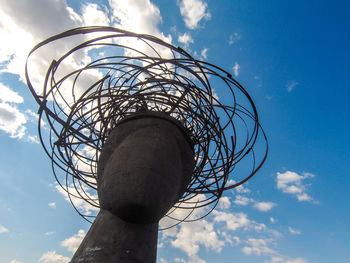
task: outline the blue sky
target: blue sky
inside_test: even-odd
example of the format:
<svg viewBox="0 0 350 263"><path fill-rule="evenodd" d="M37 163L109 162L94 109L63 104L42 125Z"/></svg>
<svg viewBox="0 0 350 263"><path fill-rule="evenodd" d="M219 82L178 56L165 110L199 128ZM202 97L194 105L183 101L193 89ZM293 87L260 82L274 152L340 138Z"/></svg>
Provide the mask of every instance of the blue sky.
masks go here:
<svg viewBox="0 0 350 263"><path fill-rule="evenodd" d="M212 1L192 0L164 1L130 0L126 1L28 0L11 1L0 0L0 162L0 261L6 263L67 263L90 226L74 210L56 186L49 159L38 142L37 131L37 106L23 80L25 58L32 47L41 40L70 28L86 25L111 25L137 32L155 35L182 47L196 57L214 63L230 72L250 93L259 111L261 122L268 136L270 149L267 161L257 175L242 187L226 193L218 208L203 220L179 226L159 233L158 262L208 263L212 262L287 263L306 263L347 262L349 257L350 183L350 113L349 108L350 84L349 59L350 21L348 13L350 5L345 1ZM219 97L225 94L219 87L215 90Z"/></svg>

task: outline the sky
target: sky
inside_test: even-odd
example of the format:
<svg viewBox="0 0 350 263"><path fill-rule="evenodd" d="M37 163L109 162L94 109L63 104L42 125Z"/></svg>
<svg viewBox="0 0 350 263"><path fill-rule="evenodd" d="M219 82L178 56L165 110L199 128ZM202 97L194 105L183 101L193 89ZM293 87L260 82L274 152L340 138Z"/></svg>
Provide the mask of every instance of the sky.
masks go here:
<svg viewBox="0 0 350 263"><path fill-rule="evenodd" d="M66 0L0 0L0 260L5 263L68 263L91 225L78 215L56 183L51 168L51 163L38 140L37 127L37 105L24 81L24 64L29 51L37 43L50 36L78 26L107 25L156 36L184 49L196 58L211 62L227 70L242 84L252 97L258 110L260 120L269 140L269 154L265 164L254 177L242 186L225 193L214 212L200 221L182 224L169 230L159 232L157 263L181 262L186 263L237 262L262 263L347 263L350 256L350 178L350 113L349 109L350 81L349 61L350 57L350 25L348 1L284 1L180 0L176 1L124 0L95 0L88 1ZM220 98L225 91L216 86L215 91ZM81 203L81 208L92 212L91 207Z"/></svg>

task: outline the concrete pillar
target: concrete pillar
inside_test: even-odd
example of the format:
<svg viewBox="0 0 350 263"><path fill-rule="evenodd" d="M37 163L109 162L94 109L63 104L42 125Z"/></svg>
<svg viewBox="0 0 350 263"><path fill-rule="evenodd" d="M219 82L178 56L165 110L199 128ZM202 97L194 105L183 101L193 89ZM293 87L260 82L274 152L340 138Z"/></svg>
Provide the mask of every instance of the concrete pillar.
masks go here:
<svg viewBox="0 0 350 263"><path fill-rule="evenodd" d="M194 166L193 147L182 124L162 113L145 112L136 114L119 123L109 136L103 148L99 159L97 183L101 210L84 240L72 259L71 263L84 262L115 263L136 262L155 263L157 246L158 222L166 213L181 197L190 181Z"/></svg>
<svg viewBox="0 0 350 263"><path fill-rule="evenodd" d="M126 222L115 215L106 210L102 209L98 215L83 241L73 257L71 263L129 263L142 263L140 262L151 263L156 262L158 227L158 223L144 224L135 224Z"/></svg>

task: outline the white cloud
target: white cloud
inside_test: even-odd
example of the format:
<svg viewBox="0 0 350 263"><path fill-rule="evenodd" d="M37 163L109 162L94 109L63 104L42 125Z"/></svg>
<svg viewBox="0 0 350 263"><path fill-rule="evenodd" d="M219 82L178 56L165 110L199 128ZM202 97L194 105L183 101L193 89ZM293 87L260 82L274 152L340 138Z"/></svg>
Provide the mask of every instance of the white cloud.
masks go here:
<svg viewBox="0 0 350 263"><path fill-rule="evenodd" d="M42 255L41 259L40 257L40 262L49 263L69 263L70 261L70 259L69 258L56 253L56 251L50 251Z"/></svg>
<svg viewBox="0 0 350 263"><path fill-rule="evenodd" d="M38 137L35 135L30 135L26 133L27 128L26 127L28 120L36 125L37 125L37 114L36 114L30 110L27 110L23 112L18 109L16 104L23 103L23 97L16 92L12 90L4 84L0 83L0 130L10 134L10 137L23 139L25 141L35 143L39 143Z"/></svg>
<svg viewBox="0 0 350 263"><path fill-rule="evenodd" d="M27 135L25 139L25 141L33 143L40 144L40 142L38 136L34 135Z"/></svg>
<svg viewBox="0 0 350 263"><path fill-rule="evenodd" d="M270 217L270 221L273 225L276 221L273 217Z"/></svg>
<svg viewBox="0 0 350 263"><path fill-rule="evenodd" d="M22 138L25 134L26 127L23 125L26 123L26 119L25 115L18 110L17 107L6 103L0 103L0 130L1 130L9 134L11 138Z"/></svg>
<svg viewBox="0 0 350 263"><path fill-rule="evenodd" d="M47 204L49 205L48 206L52 208L56 208L56 203L55 202L51 202Z"/></svg>
<svg viewBox="0 0 350 263"><path fill-rule="evenodd" d="M285 260L281 257L279 256L273 256L269 259L271 260L267 260L263 262L265 263L281 263Z"/></svg>
<svg viewBox="0 0 350 263"><path fill-rule="evenodd" d="M192 258L197 254L201 245L205 246L208 249L213 250L217 252L221 251L225 244L225 242L219 239L217 234L214 229L214 225L205 220L196 221L191 223L185 223L181 224L180 229L176 236L176 239L171 242L172 246L180 249L187 253L188 256Z"/></svg>
<svg viewBox="0 0 350 263"><path fill-rule="evenodd" d="M246 242L247 244L248 245L242 248L243 253L247 255L251 255L254 254L259 256L262 255L269 255L277 253L272 249L268 247L269 240L261 239L249 238Z"/></svg>
<svg viewBox="0 0 350 263"><path fill-rule="evenodd" d="M171 209L171 213L167 214L171 217L163 217L160 221L159 224L160 225L160 229L162 229L169 228L163 231L162 232L162 236L165 237L170 236L174 237L177 233L177 227L167 228L174 225L178 223L178 220L175 220L170 218L182 219L186 218L186 220L194 220L202 217L208 213L208 207L203 207L195 209L192 212L192 209L188 209L188 208L193 206L191 205L196 202L200 203L207 198L204 194L194 195L191 199L187 200L193 203L192 204L188 203L183 203L177 204L174 206L179 206L185 208L183 209L179 208L175 209L176 210Z"/></svg>
<svg viewBox="0 0 350 263"><path fill-rule="evenodd" d="M208 58L207 57L208 48L204 48L201 52L201 57L204 59Z"/></svg>
<svg viewBox="0 0 350 263"><path fill-rule="evenodd" d="M0 38L7 40L2 42L0 50L0 56L1 62L9 62L4 70L8 72L20 75L24 82L23 68L28 54L32 47L39 41L59 32L82 25L76 19L78 16L72 9L68 7L65 0L49 1L44 0L30 1L12 1L0 0Z"/></svg>
<svg viewBox="0 0 350 263"><path fill-rule="evenodd" d="M12 90L6 86L4 84L0 83L0 101L5 102L22 103L24 102L23 97L22 97L16 92Z"/></svg>
<svg viewBox="0 0 350 263"><path fill-rule="evenodd" d="M242 184L243 185L240 185L234 188L237 193L242 194L247 194L251 192L251 190L246 187ZM233 180L231 180L227 183L230 185L235 183L235 181ZM230 182L231 181L233 182Z"/></svg>
<svg viewBox="0 0 350 263"><path fill-rule="evenodd" d="M277 184L277 188L283 192L289 194L294 195L297 197L298 201L305 201L317 203L313 198L306 193L306 189L308 185L303 184L303 180L310 178L313 178L315 175L305 172L301 175L291 171L287 171L283 173L281 173L277 172L277 179L276 177Z"/></svg>
<svg viewBox="0 0 350 263"><path fill-rule="evenodd" d="M305 259L301 258L288 258L283 256L277 255L276 256L272 256L269 260L264 261L264 263L307 263L307 261Z"/></svg>
<svg viewBox="0 0 350 263"><path fill-rule="evenodd" d="M289 232L293 235L300 235L301 233L301 231L296 229L291 228L293 227L288 227Z"/></svg>
<svg viewBox="0 0 350 263"><path fill-rule="evenodd" d="M8 229L0 224L0 233L4 233L9 232Z"/></svg>
<svg viewBox="0 0 350 263"><path fill-rule="evenodd" d="M245 206L249 204L249 203L253 200L249 198L241 195L237 195L234 201L233 202L237 205Z"/></svg>
<svg viewBox="0 0 350 263"><path fill-rule="evenodd" d="M10 263L22 263L22 262L15 260L11 260Z"/></svg>
<svg viewBox="0 0 350 263"><path fill-rule="evenodd" d="M44 235L49 236L55 234L55 232L53 231L48 231L50 232L45 232Z"/></svg>
<svg viewBox="0 0 350 263"><path fill-rule="evenodd" d="M219 231L220 236L222 236L227 244L230 244L232 246L236 246L240 244L241 242L240 238L238 236L234 236L230 234L225 231L220 231L219 229L218 233Z"/></svg>
<svg viewBox="0 0 350 263"><path fill-rule="evenodd" d="M182 224L171 229L175 229L172 235L169 234L165 235L163 230L161 238L163 244L169 242L174 247L183 251L189 256L186 260L179 258L174 262L203 262L198 256L199 251L203 246L208 250L213 250L219 253L226 245L236 246L241 245L242 252L248 255L255 255L273 257L282 259L281 263L285 263L288 258L277 253L270 245L276 245L276 240L282 236L278 231L272 229L268 229L265 224L249 219L247 214L243 213L233 213L214 210L205 220ZM259 235L259 238L248 237L244 242L241 237L234 233L242 235L245 233L253 234L255 233ZM265 263L274 261L270 261L265 261Z"/></svg>
<svg viewBox="0 0 350 263"><path fill-rule="evenodd" d="M285 87L286 87L287 91L288 92L292 92L294 89L299 83L294 80L292 80L288 82Z"/></svg>
<svg viewBox="0 0 350 263"><path fill-rule="evenodd" d="M185 32L187 33L185 33L181 35L180 34L178 38L178 42L179 42L185 45L185 47L188 47L190 43L194 43L194 41L192 37L189 33Z"/></svg>
<svg viewBox="0 0 350 263"><path fill-rule="evenodd" d="M56 188L61 195L63 195L68 202L73 202L74 206L84 214L86 215L90 215L94 210L96 212L100 210L87 202L86 202L82 199L76 196L80 196L76 189L72 186L68 187L68 191L71 195L69 196L67 192L61 186L57 185L56 184ZM97 194L90 194L87 188L84 189L85 192L91 200L98 200L98 198Z"/></svg>
<svg viewBox="0 0 350 263"><path fill-rule="evenodd" d="M241 39L241 36L236 32L232 35L230 35L229 40L229 45L231 45L235 43L237 41Z"/></svg>
<svg viewBox="0 0 350 263"><path fill-rule="evenodd" d="M272 202L257 202L252 206L255 208L260 211L266 212L271 210L276 204Z"/></svg>
<svg viewBox="0 0 350 263"><path fill-rule="evenodd" d="M196 255L192 257L188 260L188 263L206 263L206 261L200 258Z"/></svg>
<svg viewBox="0 0 350 263"><path fill-rule="evenodd" d="M236 61L235 63L232 69L233 69L234 75L236 78L239 74L239 72L240 66Z"/></svg>
<svg viewBox="0 0 350 263"><path fill-rule="evenodd" d="M171 37L169 34L167 37L158 29L158 25L162 22L162 19L159 8L155 5L149 0L125 0L121 1L115 0L109 0L110 7L112 8L113 19L116 21L116 26L128 30L139 33L149 34L155 36L159 37L167 42L171 42Z"/></svg>
<svg viewBox="0 0 350 263"><path fill-rule="evenodd" d="M226 228L229 230L234 231L240 228L246 227L250 226L251 221L249 220L247 215L243 213L227 213L223 212L213 211L214 216L214 221L217 222L222 222L226 223Z"/></svg>
<svg viewBox="0 0 350 263"><path fill-rule="evenodd" d="M61 246L66 247L70 252L75 253L75 252L78 248L85 236L86 235L84 230L79 230L78 233L73 235L72 237L68 238L61 242Z"/></svg>
<svg viewBox="0 0 350 263"><path fill-rule="evenodd" d="M294 259L289 259L284 263L306 263L307 261L305 259L301 258L296 258Z"/></svg>
<svg viewBox="0 0 350 263"><path fill-rule="evenodd" d="M222 197L219 199L218 206L220 209L226 209L230 208L231 203L230 202L230 198L226 196L225 196L223 197Z"/></svg>
<svg viewBox="0 0 350 263"><path fill-rule="evenodd" d="M88 4L83 6L82 11L82 17L85 26L108 26L110 23L109 19L106 14L107 10L103 11L97 4L90 3Z"/></svg>
<svg viewBox="0 0 350 263"><path fill-rule="evenodd" d="M198 28L199 24L199 22L203 19L207 20L210 19L211 15L210 14L207 10L207 3L201 0L182 0L177 2L180 8L180 12L183 18L186 25L189 29L194 29Z"/></svg>

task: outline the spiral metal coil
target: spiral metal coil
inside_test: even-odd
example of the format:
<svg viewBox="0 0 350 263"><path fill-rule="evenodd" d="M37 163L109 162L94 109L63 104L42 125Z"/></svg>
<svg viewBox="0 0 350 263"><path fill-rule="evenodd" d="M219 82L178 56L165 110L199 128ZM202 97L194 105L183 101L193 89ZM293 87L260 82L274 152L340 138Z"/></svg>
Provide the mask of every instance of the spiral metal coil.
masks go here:
<svg viewBox="0 0 350 263"><path fill-rule="evenodd" d="M195 59L182 49L174 46L150 35L138 34L110 27L83 27L70 30L52 37L36 45L28 55L25 74L28 87L39 105L39 134L42 145L52 161L53 172L59 185L64 189L78 213L89 221L95 216L88 210L81 209L81 199L98 210L99 204L96 192L97 166L100 152L109 134L120 121L136 112L145 110L165 113L181 122L193 144L196 164L192 176L191 181L179 202L168 212L167 217L178 222L196 220L205 216L215 207L224 191L237 187L252 177L261 167L267 156L267 140L264 132L260 125L256 108L247 91L226 71L212 64ZM50 49L60 54L60 48L49 48L40 53L46 47L57 43L60 47L67 42L76 44L54 58L47 58ZM39 58L48 62L40 85L31 65L38 65ZM209 208L195 216L194 210L205 207ZM79 56L86 59L80 63L71 63ZM224 95L220 99L215 92L219 90ZM183 209L188 213L178 213L179 209Z"/></svg>

